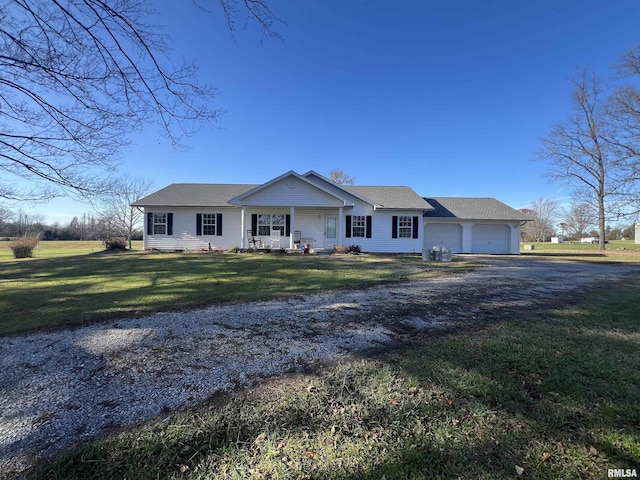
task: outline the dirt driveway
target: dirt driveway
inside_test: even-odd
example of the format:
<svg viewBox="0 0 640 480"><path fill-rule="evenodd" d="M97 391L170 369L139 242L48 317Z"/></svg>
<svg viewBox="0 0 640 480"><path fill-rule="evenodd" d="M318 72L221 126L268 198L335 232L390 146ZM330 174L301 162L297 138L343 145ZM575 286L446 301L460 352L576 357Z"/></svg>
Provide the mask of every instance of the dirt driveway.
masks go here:
<svg viewBox="0 0 640 480"><path fill-rule="evenodd" d="M216 307L184 313L166 313L59 332L0 338L0 472L16 473L74 443L88 440L115 428L130 425L200 403L215 394L288 372L301 370L319 362L332 362L348 355L383 348L418 337L426 338L436 329L453 328L479 322L511 318L579 297L592 288L609 286L626 277L640 274L640 265L596 264L544 260L528 257L477 257L481 265L472 272L444 275L433 279L279 300Z"/></svg>

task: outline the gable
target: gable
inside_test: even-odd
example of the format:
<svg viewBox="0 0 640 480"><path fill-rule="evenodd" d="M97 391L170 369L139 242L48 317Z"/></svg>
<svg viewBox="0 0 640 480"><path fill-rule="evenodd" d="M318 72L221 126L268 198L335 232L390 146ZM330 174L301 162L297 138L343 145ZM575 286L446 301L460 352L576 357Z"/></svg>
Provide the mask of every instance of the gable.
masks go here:
<svg viewBox="0 0 640 480"><path fill-rule="evenodd" d="M340 207L352 205L350 201L311 182L294 172L288 173L246 192L230 201L231 204L247 206L309 207Z"/></svg>

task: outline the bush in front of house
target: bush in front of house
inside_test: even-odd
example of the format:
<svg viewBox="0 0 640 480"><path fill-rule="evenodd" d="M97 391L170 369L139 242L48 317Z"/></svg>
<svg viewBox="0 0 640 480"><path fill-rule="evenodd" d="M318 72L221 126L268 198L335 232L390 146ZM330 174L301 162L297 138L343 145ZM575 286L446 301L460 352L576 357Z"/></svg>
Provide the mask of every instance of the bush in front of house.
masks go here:
<svg viewBox="0 0 640 480"><path fill-rule="evenodd" d="M347 246L340 244L336 244L338 245L335 245L333 250L333 254L345 254L349 253L348 247Z"/></svg>
<svg viewBox="0 0 640 480"><path fill-rule="evenodd" d="M13 253L14 258L18 259L23 258L32 258L34 249L37 247L39 241L39 237L22 237L12 242L9 246Z"/></svg>
<svg viewBox="0 0 640 480"><path fill-rule="evenodd" d="M351 245L347 246L340 244L338 244L334 246L333 253L336 254L360 254L361 252L361 246L359 245Z"/></svg>
<svg viewBox="0 0 640 480"><path fill-rule="evenodd" d="M349 253L354 254L360 254L361 252L361 246L359 245L349 245L348 250Z"/></svg>
<svg viewBox="0 0 640 480"><path fill-rule="evenodd" d="M125 251L127 248L127 239L123 237L109 237L104 240L105 249L109 251Z"/></svg>

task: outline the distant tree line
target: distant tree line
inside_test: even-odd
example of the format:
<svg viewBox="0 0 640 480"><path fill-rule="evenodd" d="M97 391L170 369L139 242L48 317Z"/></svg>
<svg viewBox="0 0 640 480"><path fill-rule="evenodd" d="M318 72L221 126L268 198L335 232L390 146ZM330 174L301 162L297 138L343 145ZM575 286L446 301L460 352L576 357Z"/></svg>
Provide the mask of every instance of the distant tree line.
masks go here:
<svg viewBox="0 0 640 480"><path fill-rule="evenodd" d="M56 222L52 223L47 223L42 215L25 213L20 210L15 212L0 206L0 238L37 237L43 240L104 240L111 237L118 236L128 238L128 232L111 215L102 215L84 214L80 216L75 216L67 223ZM131 230L131 238L135 240L142 239L143 232L141 228L137 226Z"/></svg>
<svg viewBox="0 0 640 480"><path fill-rule="evenodd" d="M590 203L577 201L562 209L556 200L541 198L531 203L529 207L520 210L528 215L533 219L524 224L521 229L522 241L539 243L550 241L551 237L561 236L567 241L578 241L582 238L591 237L600 239L599 218L596 210ZM635 236L635 224L626 222L613 226L607 224L604 229L604 236L603 241L616 240L633 240Z"/></svg>

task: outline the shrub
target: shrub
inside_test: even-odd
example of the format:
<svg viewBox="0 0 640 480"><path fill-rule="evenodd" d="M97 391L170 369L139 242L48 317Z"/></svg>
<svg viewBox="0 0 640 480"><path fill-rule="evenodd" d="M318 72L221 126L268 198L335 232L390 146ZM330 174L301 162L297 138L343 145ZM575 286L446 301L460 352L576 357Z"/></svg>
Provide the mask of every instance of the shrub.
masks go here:
<svg viewBox="0 0 640 480"><path fill-rule="evenodd" d="M349 253L356 254L360 254L361 252L361 246L359 245L349 245L348 250Z"/></svg>
<svg viewBox="0 0 640 480"><path fill-rule="evenodd" d="M333 253L336 254L345 254L349 253L349 250L347 246L340 244L338 244L334 246Z"/></svg>
<svg viewBox="0 0 640 480"><path fill-rule="evenodd" d="M127 249L127 239L123 237L109 237L104 241L105 249L111 251L123 251Z"/></svg>
<svg viewBox="0 0 640 480"><path fill-rule="evenodd" d="M38 237L22 237L10 244L10 249L12 250L14 258L31 258L33 255L33 250L37 247L39 239Z"/></svg>

